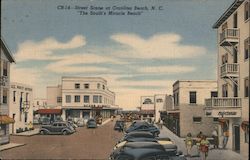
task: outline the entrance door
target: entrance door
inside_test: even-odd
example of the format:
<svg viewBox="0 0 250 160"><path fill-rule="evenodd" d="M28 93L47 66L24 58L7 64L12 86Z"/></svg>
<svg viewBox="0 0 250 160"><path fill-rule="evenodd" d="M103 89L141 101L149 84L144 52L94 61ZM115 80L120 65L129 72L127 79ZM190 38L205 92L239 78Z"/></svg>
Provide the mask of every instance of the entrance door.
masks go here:
<svg viewBox="0 0 250 160"><path fill-rule="evenodd" d="M234 150L238 152L240 151L240 126L239 125L235 125L234 128Z"/></svg>

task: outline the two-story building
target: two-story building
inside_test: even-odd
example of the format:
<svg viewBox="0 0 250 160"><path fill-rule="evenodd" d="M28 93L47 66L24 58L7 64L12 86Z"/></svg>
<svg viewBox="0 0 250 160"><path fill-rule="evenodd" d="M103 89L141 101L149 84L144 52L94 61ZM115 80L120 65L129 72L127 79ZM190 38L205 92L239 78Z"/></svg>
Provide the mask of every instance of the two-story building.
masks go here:
<svg viewBox="0 0 250 160"><path fill-rule="evenodd" d="M177 135L181 137L185 137L190 132L194 137L201 131L204 135L210 136L214 128L218 122L217 118L213 119L205 117L204 113L205 103L204 105L205 98L213 97L217 97L217 85L216 81L212 80L178 80L173 84L173 88L174 106L173 110L168 110L168 117L164 119L165 123L169 123L171 127L175 127L169 129L175 131L176 131Z"/></svg>
<svg viewBox="0 0 250 160"><path fill-rule="evenodd" d="M10 123L14 123L14 120L13 119L9 117L9 98L10 78L10 63L16 62L15 61L6 45L5 44L2 38L1 37L1 41L0 63L0 138L0 144L2 144L9 143L10 139L9 134L9 125Z"/></svg>
<svg viewBox="0 0 250 160"><path fill-rule="evenodd" d="M249 69L250 35L250 0L235 0L232 4L222 15L212 27L217 30L217 35L218 57L217 59L218 97L209 99L206 100L206 107L205 114L210 117L214 117L219 118L220 122L219 129L221 142L223 139L223 132L229 131L229 139L226 147L233 150L241 153L244 157L248 158L249 138Z"/></svg>
<svg viewBox="0 0 250 160"><path fill-rule="evenodd" d="M33 123L33 88L29 85L13 82L11 82L10 92L9 107L10 105L9 112L9 116L15 120L15 123L14 123L10 125L10 134L15 134L17 130L21 129L24 131L26 130L24 129L29 129L29 123Z"/></svg>
<svg viewBox="0 0 250 160"><path fill-rule="evenodd" d="M106 118L110 117L114 113L117 108L115 105L115 93L108 89L107 81L100 77L62 77L62 84L57 86L51 86L47 87L48 105L53 106L61 106L62 112L62 118L65 120L69 118L76 118L93 117L101 115L102 117Z"/></svg>

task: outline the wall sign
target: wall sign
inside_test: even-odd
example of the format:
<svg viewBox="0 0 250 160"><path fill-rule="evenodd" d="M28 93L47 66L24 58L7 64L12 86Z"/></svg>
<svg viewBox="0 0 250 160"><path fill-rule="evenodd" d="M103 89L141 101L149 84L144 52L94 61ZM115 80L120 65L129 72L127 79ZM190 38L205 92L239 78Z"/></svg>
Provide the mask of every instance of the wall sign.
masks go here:
<svg viewBox="0 0 250 160"><path fill-rule="evenodd" d="M205 116L210 117L216 117L220 118L225 117L241 117L241 110L233 109L231 110L205 110Z"/></svg>

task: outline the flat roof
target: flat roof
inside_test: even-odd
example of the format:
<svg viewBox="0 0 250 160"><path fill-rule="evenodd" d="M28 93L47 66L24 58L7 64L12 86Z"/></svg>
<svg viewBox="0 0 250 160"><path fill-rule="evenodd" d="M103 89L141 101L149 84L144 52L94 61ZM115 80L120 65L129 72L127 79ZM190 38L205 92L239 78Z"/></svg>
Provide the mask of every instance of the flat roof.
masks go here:
<svg viewBox="0 0 250 160"><path fill-rule="evenodd" d="M178 80L174 82L173 86L177 84L177 83L184 82L213 82L217 83L217 80Z"/></svg>
<svg viewBox="0 0 250 160"><path fill-rule="evenodd" d="M212 27L215 29L219 27L220 26L222 26L220 25L226 21L224 20L227 20L229 16L231 16L234 11L246 0L235 0L231 5L222 15L216 22Z"/></svg>

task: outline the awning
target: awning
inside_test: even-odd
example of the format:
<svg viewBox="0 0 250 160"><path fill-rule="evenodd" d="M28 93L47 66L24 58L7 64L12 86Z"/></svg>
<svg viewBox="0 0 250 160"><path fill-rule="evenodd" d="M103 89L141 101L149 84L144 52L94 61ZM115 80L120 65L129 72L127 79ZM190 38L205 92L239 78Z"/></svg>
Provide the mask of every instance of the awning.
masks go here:
<svg viewBox="0 0 250 160"><path fill-rule="evenodd" d="M242 121L241 126L241 127L245 132L246 130L246 128L249 127L249 121Z"/></svg>
<svg viewBox="0 0 250 160"><path fill-rule="evenodd" d="M62 110L60 109L40 109L36 112L39 114L61 114L62 112Z"/></svg>
<svg viewBox="0 0 250 160"><path fill-rule="evenodd" d="M8 115L0 115L0 124L8 124L16 122L15 121L12 117L11 119Z"/></svg>

